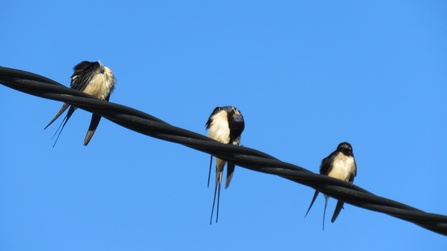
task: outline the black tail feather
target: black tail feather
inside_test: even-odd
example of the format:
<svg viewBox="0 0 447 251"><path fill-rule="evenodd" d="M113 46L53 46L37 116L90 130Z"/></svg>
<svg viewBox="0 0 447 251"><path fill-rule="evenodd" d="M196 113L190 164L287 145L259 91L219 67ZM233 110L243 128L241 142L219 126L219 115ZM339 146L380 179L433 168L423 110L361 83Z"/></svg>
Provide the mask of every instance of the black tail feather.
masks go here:
<svg viewBox="0 0 447 251"><path fill-rule="evenodd" d="M213 156L211 154L210 159L210 165L209 169L208 180L207 186L208 188L210 183L210 179L212 164Z"/></svg>
<svg viewBox="0 0 447 251"><path fill-rule="evenodd" d="M52 140L59 130L59 132L57 136L54 144L53 145L54 148L56 144L60 135L64 128L66 124L74 112L75 110L76 109L72 106L70 106L70 108L67 114L55 133L52 138Z"/></svg>
<svg viewBox="0 0 447 251"><path fill-rule="evenodd" d="M214 196L213 200L212 209L210 220L210 226L212 223L212 221L214 209L216 201L216 195L217 193L217 198L216 215L216 223L218 222L219 208L220 201L220 197L221 183L222 183L221 180L216 180L215 188L214 192Z"/></svg>
<svg viewBox="0 0 447 251"><path fill-rule="evenodd" d="M71 105L64 103L60 110L58 112L55 116L44 129L44 130L50 126L64 111L65 113L65 110Z"/></svg>
<svg viewBox="0 0 447 251"><path fill-rule="evenodd" d="M228 162L227 165L227 173L226 180L225 189L229 187L230 183L234 173L235 167L235 165L231 163Z"/></svg>
<svg viewBox="0 0 447 251"><path fill-rule="evenodd" d="M98 126L101 119L101 116L94 114L92 114L92 117L90 125L88 131L84 140L84 146L87 146L92 137L96 130L97 126Z"/></svg>
<svg viewBox="0 0 447 251"><path fill-rule="evenodd" d="M315 201L319 193L319 191L315 191L313 198L309 207L305 215L305 217L306 217L308 213L313 205L313 204Z"/></svg>
<svg viewBox="0 0 447 251"><path fill-rule="evenodd" d="M339 200L337 203L333 216L331 220L332 223L336 220L339 214L343 208L344 202Z"/></svg>

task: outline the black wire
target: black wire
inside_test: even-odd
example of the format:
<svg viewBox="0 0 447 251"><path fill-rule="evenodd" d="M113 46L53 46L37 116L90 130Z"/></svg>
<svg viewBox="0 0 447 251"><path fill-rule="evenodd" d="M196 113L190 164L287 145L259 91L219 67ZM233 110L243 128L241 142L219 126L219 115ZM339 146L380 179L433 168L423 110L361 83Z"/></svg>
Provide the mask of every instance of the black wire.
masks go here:
<svg viewBox="0 0 447 251"><path fill-rule="evenodd" d="M82 92L68 88L52 80L36 74L15 69L0 67L0 83L10 88L36 96L64 102L101 116L124 127L154 138L176 143L207 153L237 165L251 170L275 175L313 188L336 199L341 200L352 205L366 209L387 214L394 217L413 223L429 230L447 236L447 216L437 214L427 213L420 210L398 202L377 196L355 185L323 175L313 173L301 167L281 161L265 153L250 148L219 143L203 135L173 126L153 116L132 108L110 102L102 101Z"/></svg>

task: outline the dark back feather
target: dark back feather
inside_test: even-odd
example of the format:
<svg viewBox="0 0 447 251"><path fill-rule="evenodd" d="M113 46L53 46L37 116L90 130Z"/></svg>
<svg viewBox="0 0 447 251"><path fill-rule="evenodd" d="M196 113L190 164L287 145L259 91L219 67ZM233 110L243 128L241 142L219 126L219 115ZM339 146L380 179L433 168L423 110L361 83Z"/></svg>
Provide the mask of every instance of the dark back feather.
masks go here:
<svg viewBox="0 0 447 251"><path fill-rule="evenodd" d="M98 62L93 62L83 61L74 67L74 72L72 76L71 77L72 79L71 84L71 88L78 90L83 91L93 78L97 72L101 67L100 63Z"/></svg>

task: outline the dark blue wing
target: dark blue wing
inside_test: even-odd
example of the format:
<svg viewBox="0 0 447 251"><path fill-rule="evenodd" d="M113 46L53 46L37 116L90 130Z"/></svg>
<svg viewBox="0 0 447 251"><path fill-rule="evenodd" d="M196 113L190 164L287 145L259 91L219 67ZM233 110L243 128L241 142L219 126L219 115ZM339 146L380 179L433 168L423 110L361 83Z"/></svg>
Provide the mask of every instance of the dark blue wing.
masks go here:
<svg viewBox="0 0 447 251"><path fill-rule="evenodd" d="M101 66L99 62L93 62L83 61L74 67L74 73L72 76L71 88L76 90L83 91L93 78L98 70L99 70Z"/></svg>
<svg viewBox="0 0 447 251"><path fill-rule="evenodd" d="M337 156L339 153L337 150L333 152L328 156L322 160L320 167L320 174L325 175L326 175L331 171L333 166L332 164L334 160Z"/></svg>

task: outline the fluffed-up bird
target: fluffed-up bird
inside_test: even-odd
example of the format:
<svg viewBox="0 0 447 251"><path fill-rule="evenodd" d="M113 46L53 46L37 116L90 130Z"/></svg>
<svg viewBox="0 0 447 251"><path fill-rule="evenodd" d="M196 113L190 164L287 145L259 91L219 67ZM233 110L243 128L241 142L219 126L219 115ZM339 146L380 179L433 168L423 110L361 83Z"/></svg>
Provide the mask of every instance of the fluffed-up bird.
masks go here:
<svg viewBox="0 0 447 251"><path fill-rule="evenodd" d="M356 163L354 158L352 146L348 142L343 142L338 145L337 149L328 156L322 160L320 167L320 174L324 175L351 183L353 183L354 178L357 173ZM343 207L344 202L338 200L333 216L331 220L332 224L335 221ZM319 193L318 191L315 191L313 198L305 216L306 217L311 208ZM324 229L324 221L327 204L329 197L324 193L325 198L325 202L323 218L323 231Z"/></svg>
<svg viewBox="0 0 447 251"><path fill-rule="evenodd" d="M225 144L239 145L242 133L245 126L244 119L240 111L236 108L232 106L226 106L222 107L216 107L206 123L206 129L208 129L208 137ZM216 195L217 193L216 223L218 220L221 187L222 182L223 170L226 162L216 157L216 179L212 209L210 220L210 225L212 222L214 208L216 200ZM227 171L225 189L229 186L235 169L235 165L231 163L227 163ZM208 187L209 185L212 161L213 156L211 156L210 167L208 178Z"/></svg>
<svg viewBox="0 0 447 251"><path fill-rule="evenodd" d="M99 62L95 62L83 61L75 66L73 75L71 77L71 88L93 96L101 100L108 101L113 90L116 80L110 68L104 66ZM60 110L44 129L44 130L48 127L68 108L70 108L55 134L59 131L53 147L54 147L65 125L68 121L77 107L64 103ZM92 114L91 122L84 141L85 146L89 143L100 121L101 116L94 114Z"/></svg>

